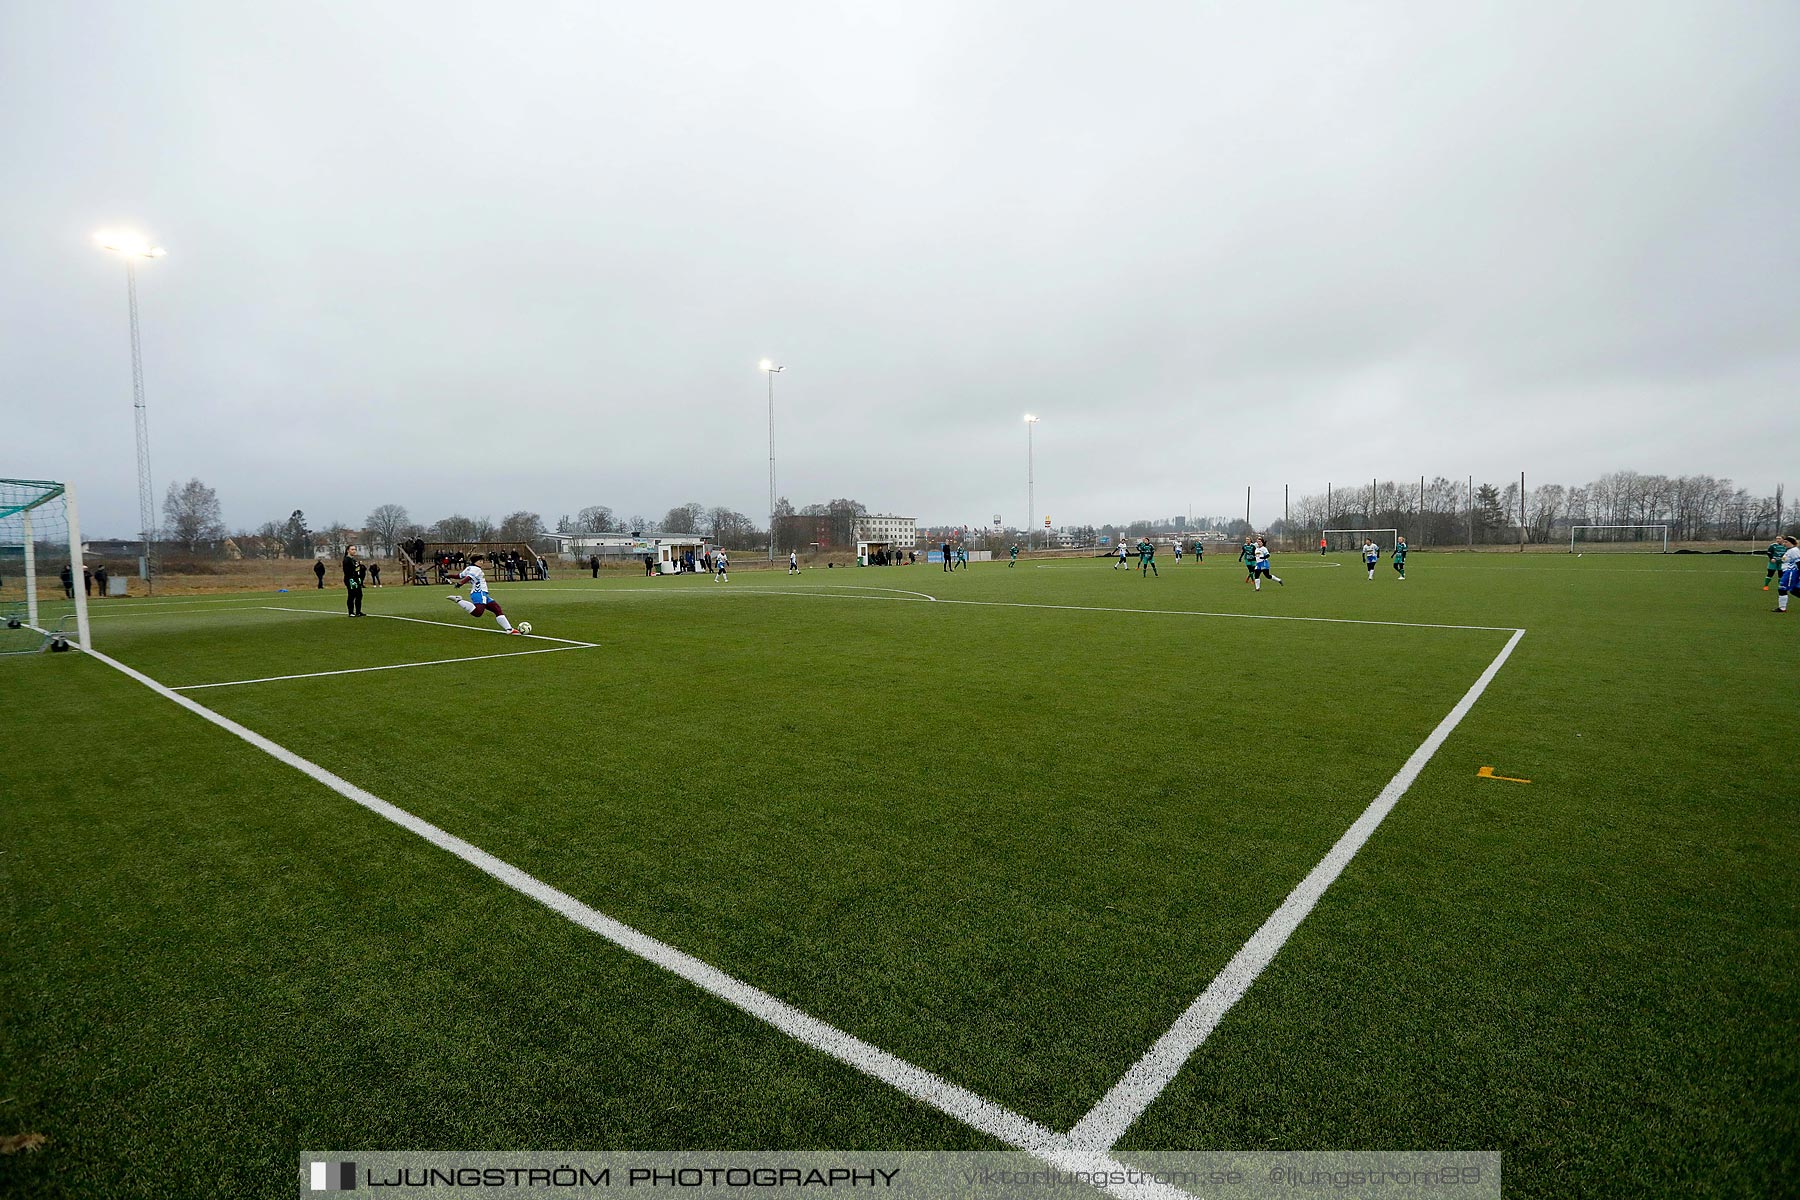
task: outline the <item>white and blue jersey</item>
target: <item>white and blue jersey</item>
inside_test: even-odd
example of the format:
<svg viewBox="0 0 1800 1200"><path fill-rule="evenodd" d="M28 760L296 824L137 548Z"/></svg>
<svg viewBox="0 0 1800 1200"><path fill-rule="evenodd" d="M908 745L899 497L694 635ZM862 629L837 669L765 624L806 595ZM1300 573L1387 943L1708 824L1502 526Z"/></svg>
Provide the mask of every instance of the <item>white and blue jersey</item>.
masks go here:
<svg viewBox="0 0 1800 1200"><path fill-rule="evenodd" d="M1781 590L1789 593L1800 595L1800 546L1787 549L1782 559L1778 585Z"/></svg>
<svg viewBox="0 0 1800 1200"><path fill-rule="evenodd" d="M486 586L485 573L479 566L471 564L462 569L458 577L458 582L466 582L471 585L470 600L478 606L488 603L490 599Z"/></svg>

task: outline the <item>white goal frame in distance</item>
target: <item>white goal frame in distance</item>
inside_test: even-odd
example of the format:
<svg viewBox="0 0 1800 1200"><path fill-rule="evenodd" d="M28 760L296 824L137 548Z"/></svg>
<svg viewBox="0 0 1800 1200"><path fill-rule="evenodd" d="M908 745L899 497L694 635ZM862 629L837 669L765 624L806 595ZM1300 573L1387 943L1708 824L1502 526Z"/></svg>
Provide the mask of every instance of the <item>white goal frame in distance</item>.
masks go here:
<svg viewBox="0 0 1800 1200"><path fill-rule="evenodd" d="M1571 526L1570 553L1576 553L1576 536L1579 531L1586 530L1660 530L1662 539L1661 553L1668 554L1668 526L1664 524L1647 524L1643 525L1583 525ZM1616 543L1595 542L1588 544L1603 545Z"/></svg>
<svg viewBox="0 0 1800 1200"><path fill-rule="evenodd" d="M46 635L46 644L51 632L41 626L39 613L32 511L60 497L64 500L71 573L76 585L72 587L77 627L77 643L83 650L92 645L85 591L81 583L84 566L75 497L69 485L52 481L22 480L5 480L9 483L37 485L46 489L44 494L17 509L22 519L23 556L26 586L27 626Z"/></svg>
<svg viewBox="0 0 1800 1200"><path fill-rule="evenodd" d="M1392 535L1384 550L1391 551L1397 543L1400 531L1394 528L1378 529L1327 529L1321 530L1321 535L1329 539L1332 534L1375 535L1386 532ZM1378 537L1376 544L1380 545Z"/></svg>

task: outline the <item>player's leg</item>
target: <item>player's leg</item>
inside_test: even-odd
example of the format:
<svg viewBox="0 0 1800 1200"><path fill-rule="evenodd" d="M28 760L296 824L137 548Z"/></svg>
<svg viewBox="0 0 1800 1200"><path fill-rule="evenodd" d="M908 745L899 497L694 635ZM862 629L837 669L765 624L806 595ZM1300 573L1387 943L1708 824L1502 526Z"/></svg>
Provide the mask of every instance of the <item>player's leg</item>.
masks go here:
<svg viewBox="0 0 1800 1200"><path fill-rule="evenodd" d="M447 598L462 609L466 615L473 616L477 615L479 611L475 603L460 595L454 594Z"/></svg>
<svg viewBox="0 0 1800 1200"><path fill-rule="evenodd" d="M490 612L495 616L497 623L502 630L509 633L517 632L499 604L490 597L481 605L481 610Z"/></svg>

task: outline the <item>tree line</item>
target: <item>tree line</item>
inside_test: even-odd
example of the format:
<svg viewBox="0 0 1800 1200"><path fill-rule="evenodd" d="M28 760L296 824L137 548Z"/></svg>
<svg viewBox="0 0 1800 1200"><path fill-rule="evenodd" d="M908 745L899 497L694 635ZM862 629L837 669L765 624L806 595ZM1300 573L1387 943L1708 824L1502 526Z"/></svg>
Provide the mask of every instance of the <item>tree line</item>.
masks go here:
<svg viewBox="0 0 1800 1200"><path fill-rule="evenodd" d="M414 520L406 506L389 502L373 508L358 527L336 518L315 527L301 508L282 518L228 532L216 490L195 478L169 486L163 505L163 527L151 534L159 542L175 544L193 553L218 552L229 538L244 556L257 558L312 557L321 550L337 555L350 545L375 547L391 553L401 543L419 538L435 542L515 542L529 545L543 538L548 528L541 514L526 510L514 511L496 522L488 516L452 514L425 524ZM592 505L558 519L554 532L564 534L663 532L700 534L732 550L767 545L767 530L736 510L690 502L670 509L658 523L639 513L620 518L609 505Z"/></svg>
<svg viewBox="0 0 1800 1200"><path fill-rule="evenodd" d="M1726 479L1702 475L1680 477L1619 470L1577 487L1552 482L1522 489L1517 479L1501 484L1443 477L1375 482L1288 499L1285 516L1248 522L1243 517L1157 518L1100 527L1100 534L1141 534L1212 530L1234 537L1260 532L1310 543L1328 529L1397 529L1414 545L1501 544L1568 542L1573 526L1667 526L1670 542L1759 541L1794 526L1794 514L1779 485L1771 495L1756 495ZM1267 514L1270 500L1257 498L1257 508Z"/></svg>
<svg viewBox="0 0 1800 1200"><path fill-rule="evenodd" d="M1290 504L1286 521L1270 523L1273 533L1314 538L1330 527L1397 528L1416 545L1567 542L1573 526L1667 525L1669 541L1750 541L1775 535L1779 523L1788 518L1781 486L1772 495L1758 496L1726 479L1706 475L1674 476L1618 470L1578 487L1552 482L1524 488L1517 479L1501 484L1437 478L1383 482L1304 496Z"/></svg>

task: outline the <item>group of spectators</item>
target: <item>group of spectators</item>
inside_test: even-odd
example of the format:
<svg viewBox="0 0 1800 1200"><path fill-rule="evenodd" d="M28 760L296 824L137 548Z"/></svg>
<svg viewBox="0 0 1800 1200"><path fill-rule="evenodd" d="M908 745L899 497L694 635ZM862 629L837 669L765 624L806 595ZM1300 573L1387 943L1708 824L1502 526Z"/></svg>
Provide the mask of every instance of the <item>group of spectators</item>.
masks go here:
<svg viewBox="0 0 1800 1200"><path fill-rule="evenodd" d="M515 549L504 553L483 554L483 559L503 582L549 579L548 565L544 557L522 554ZM447 584L468 565L469 557L463 551L448 551L438 555L433 564L439 583Z"/></svg>
<svg viewBox="0 0 1800 1200"><path fill-rule="evenodd" d="M685 551L675 559L676 573L712 573L717 565L718 551L708 550L697 553L691 549ZM654 552L646 552L641 557L647 577L658 573L658 558ZM590 566L596 578L598 571L598 560L597 556L590 560Z"/></svg>
<svg viewBox="0 0 1800 1200"><path fill-rule="evenodd" d="M884 549L873 551L868 557L869 565L876 566L903 565L912 565L916 563L917 556L916 551L908 551L904 553L898 550Z"/></svg>
<svg viewBox="0 0 1800 1200"><path fill-rule="evenodd" d="M101 597L108 593L109 572L103 563L91 568L84 564L83 573L83 582L84 594L89 597L93 596L95 582L99 584ZM60 572L59 577L67 599L74 599L74 583L72 567L66 563Z"/></svg>

